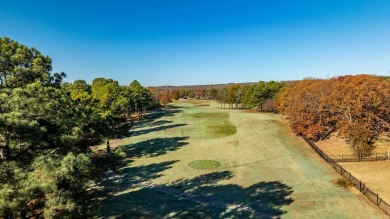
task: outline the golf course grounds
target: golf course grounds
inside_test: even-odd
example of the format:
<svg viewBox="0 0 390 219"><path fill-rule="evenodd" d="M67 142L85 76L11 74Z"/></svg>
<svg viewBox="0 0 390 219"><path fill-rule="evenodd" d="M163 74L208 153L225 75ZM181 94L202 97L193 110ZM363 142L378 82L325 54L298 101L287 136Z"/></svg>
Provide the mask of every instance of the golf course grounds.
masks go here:
<svg viewBox="0 0 390 219"><path fill-rule="evenodd" d="M102 184L108 193L102 200L98 218L387 218L384 214L355 190L338 187L335 182L341 177L326 163L301 139L292 133L286 120L282 119L280 115L268 113L252 113L241 110L221 109L217 102L209 101L181 100L173 103L165 110L156 110L132 128L130 137L119 140L116 146L127 154L122 166L114 171L107 172Z"/></svg>

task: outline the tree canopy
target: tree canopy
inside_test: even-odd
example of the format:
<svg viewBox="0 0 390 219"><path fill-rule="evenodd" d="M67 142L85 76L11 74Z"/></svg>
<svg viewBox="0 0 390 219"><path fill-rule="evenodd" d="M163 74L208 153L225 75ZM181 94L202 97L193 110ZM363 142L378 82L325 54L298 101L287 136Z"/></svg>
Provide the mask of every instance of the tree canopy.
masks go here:
<svg viewBox="0 0 390 219"><path fill-rule="evenodd" d="M28 47L6 37L0 39L0 52L1 56L0 63L0 88L8 88L23 87L30 83L38 81L42 84L57 84L61 83L61 79L65 76L64 73L56 73L52 74L50 73L52 69L50 57L42 55L37 49Z"/></svg>
<svg viewBox="0 0 390 219"><path fill-rule="evenodd" d="M115 135L125 127L126 119L133 113L142 114L151 103L151 93L136 81L129 86L122 86L112 79L96 78L90 86L83 80L77 80L72 83L61 83L66 74L52 73L51 60L48 56L44 56L37 49L27 47L7 38L0 38L0 190L0 217L9 218L21 217L20 218L44 216L49 218L62 217L72 218L87 217L92 209L91 186L96 178L95 173L99 170L103 170L95 161L90 146L100 143L104 139Z"/></svg>
<svg viewBox="0 0 390 219"><path fill-rule="evenodd" d="M368 156L374 148L374 144L380 134L389 131L390 99L390 82L377 76L369 75L358 75L356 76L345 76L333 78L329 80L303 80L290 87L285 88L278 96L277 107L279 111L287 115L291 122L292 129L296 134L301 135L314 140L319 140L323 139L333 132L337 132L342 136L346 138L357 155L362 156Z"/></svg>

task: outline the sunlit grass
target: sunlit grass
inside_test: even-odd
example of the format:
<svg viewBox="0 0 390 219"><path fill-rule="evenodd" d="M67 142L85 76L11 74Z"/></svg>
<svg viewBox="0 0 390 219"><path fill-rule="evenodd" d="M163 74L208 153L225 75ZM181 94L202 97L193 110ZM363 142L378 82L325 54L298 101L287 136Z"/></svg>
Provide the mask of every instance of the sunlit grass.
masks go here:
<svg viewBox="0 0 390 219"><path fill-rule="evenodd" d="M224 137L236 134L237 130L236 125L232 124L229 117L229 113L225 112L198 112L200 113L187 114L186 116L190 117L190 119L195 119L197 123L196 129L197 133L191 133L196 135L195 139L196 138L201 138L210 139Z"/></svg>
<svg viewBox="0 0 390 219"><path fill-rule="evenodd" d="M217 168L221 166L221 163L217 161L213 160L197 160L189 163L188 166L195 169L213 169Z"/></svg>

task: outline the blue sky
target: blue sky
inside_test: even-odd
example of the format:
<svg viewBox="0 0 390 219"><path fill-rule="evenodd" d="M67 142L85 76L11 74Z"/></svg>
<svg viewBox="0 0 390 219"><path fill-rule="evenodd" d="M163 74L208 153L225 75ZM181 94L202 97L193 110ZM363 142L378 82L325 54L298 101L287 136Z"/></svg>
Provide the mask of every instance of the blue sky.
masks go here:
<svg viewBox="0 0 390 219"><path fill-rule="evenodd" d="M54 1L0 0L0 37L6 36L30 47L34 47L53 59L53 72L67 72L67 81L71 82L77 79L83 79L90 83L94 78L101 77L116 79L122 84L128 84L135 79L147 86L170 84L179 85L210 84L240 82L296 80L306 77L326 78L339 75L365 73L381 75L389 75L390 67L390 0L312 0L302 1L258 0L254 1L224 0L187 0L89 1L58 0Z"/></svg>

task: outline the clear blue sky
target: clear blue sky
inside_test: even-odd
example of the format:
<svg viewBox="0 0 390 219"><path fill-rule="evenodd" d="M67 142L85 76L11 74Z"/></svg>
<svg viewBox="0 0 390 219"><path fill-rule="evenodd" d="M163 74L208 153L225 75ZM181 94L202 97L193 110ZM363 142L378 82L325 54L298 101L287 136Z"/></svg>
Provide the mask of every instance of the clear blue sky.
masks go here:
<svg viewBox="0 0 390 219"><path fill-rule="evenodd" d="M96 77L112 78L123 84L128 84L135 79L145 86L170 84L175 85L208 84L216 83L293 80L309 77L325 78L339 75L364 73L388 75L390 68L390 0L309 0L305 1L293 0L289 1L271 0L143 0L134 1L98 0L58 0L44 1L0 0L0 36L6 36L30 47L34 47L53 59L53 72L67 72L67 81L71 82L77 79L83 79L90 83Z"/></svg>

